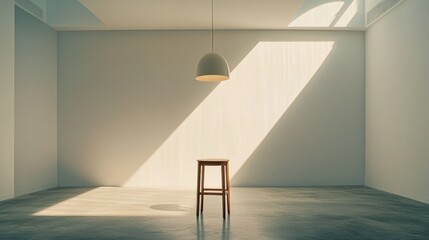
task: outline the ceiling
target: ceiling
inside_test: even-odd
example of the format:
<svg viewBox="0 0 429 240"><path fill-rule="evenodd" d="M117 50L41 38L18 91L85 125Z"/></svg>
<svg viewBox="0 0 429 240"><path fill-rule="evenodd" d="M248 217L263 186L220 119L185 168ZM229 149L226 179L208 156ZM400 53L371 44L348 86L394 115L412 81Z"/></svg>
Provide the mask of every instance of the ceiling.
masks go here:
<svg viewBox="0 0 429 240"><path fill-rule="evenodd" d="M86 7L107 26L122 28L123 27L132 28L155 29L204 29L211 26L211 0L205 0L126 0L122 1L112 0L81 0L80 2ZM229 29L268 28L283 28L293 19L294 15L299 9L304 0L294 0L290 1L278 0L266 0L262 1L242 0L214 1L214 17L217 28Z"/></svg>
<svg viewBox="0 0 429 240"><path fill-rule="evenodd" d="M16 0L17 5L21 6L26 5L26 10L36 15L57 30L113 30L136 29L150 30L201 29L211 29L211 0L205 0ZM328 29L360 29L365 28L365 0L221 0L214 0L214 23L215 29Z"/></svg>

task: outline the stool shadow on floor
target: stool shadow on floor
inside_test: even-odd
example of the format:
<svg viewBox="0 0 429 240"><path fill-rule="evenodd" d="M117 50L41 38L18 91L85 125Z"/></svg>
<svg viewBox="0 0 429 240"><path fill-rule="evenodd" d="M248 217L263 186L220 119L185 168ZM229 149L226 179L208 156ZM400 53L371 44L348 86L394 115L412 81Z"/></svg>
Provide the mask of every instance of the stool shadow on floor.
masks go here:
<svg viewBox="0 0 429 240"><path fill-rule="evenodd" d="M189 212L193 209L192 208L179 205L180 204L161 204L157 205L154 205L150 206L151 209L163 211L170 211L185 212Z"/></svg>

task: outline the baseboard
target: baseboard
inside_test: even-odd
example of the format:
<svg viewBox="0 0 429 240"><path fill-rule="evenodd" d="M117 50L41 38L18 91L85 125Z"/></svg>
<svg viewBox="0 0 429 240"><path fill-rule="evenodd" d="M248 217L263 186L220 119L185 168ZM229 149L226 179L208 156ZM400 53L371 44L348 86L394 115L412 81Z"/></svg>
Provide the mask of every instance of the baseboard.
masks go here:
<svg viewBox="0 0 429 240"><path fill-rule="evenodd" d="M18 191L15 192L15 197L21 196L23 195L32 193L48 189L57 187L57 183L52 183L50 184L41 186L33 187L31 188Z"/></svg>
<svg viewBox="0 0 429 240"><path fill-rule="evenodd" d="M383 192L387 194L393 195L408 199L414 201L419 202L425 204L429 204L429 199L419 196L414 195L416 194L406 193L383 188L377 186L373 186L365 185L366 187L379 191Z"/></svg>
<svg viewBox="0 0 429 240"><path fill-rule="evenodd" d="M13 193L9 193L9 194L0 195L0 201L8 200L9 199L14 198L14 197Z"/></svg>

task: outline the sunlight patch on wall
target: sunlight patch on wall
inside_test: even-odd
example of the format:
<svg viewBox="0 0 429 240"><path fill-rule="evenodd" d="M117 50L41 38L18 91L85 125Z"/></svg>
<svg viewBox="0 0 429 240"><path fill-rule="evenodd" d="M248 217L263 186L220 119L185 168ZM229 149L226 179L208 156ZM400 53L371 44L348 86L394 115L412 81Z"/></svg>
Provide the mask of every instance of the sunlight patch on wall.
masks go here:
<svg viewBox="0 0 429 240"><path fill-rule="evenodd" d="M231 74L231 79L220 83L211 93L181 124L149 158L142 164L123 186L156 187L195 187L196 179L196 160L206 158L226 158L231 160L230 165L231 178L236 173L262 141L310 80L332 50L333 41L321 42L259 42L234 70ZM209 167L206 173L206 185L218 185L220 181L219 167Z"/></svg>
<svg viewBox="0 0 429 240"><path fill-rule="evenodd" d="M320 0L318 1L307 1L303 4L294 21L289 24L288 27L346 27L350 26L350 24L356 27L363 27L363 9L364 4L363 0L340 0L336 1L332 0ZM361 24L358 23L362 20Z"/></svg>
<svg viewBox="0 0 429 240"><path fill-rule="evenodd" d="M358 2L358 0L353 0L337 22L336 22L334 26L337 27L346 27L350 23L353 18L357 13L359 9Z"/></svg>
<svg viewBox="0 0 429 240"><path fill-rule="evenodd" d="M329 27L336 17L337 14L345 3L342 1L334 1L336 2L331 2L320 5L309 10L299 16L292 22L287 26L292 27Z"/></svg>

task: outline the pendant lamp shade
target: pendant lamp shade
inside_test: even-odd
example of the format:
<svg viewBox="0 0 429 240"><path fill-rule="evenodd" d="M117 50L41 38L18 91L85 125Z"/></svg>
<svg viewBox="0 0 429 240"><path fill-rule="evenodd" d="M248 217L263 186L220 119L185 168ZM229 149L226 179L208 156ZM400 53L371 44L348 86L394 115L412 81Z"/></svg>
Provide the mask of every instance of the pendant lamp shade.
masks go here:
<svg viewBox="0 0 429 240"><path fill-rule="evenodd" d="M211 11L212 9L211 15L212 19L211 34L211 45L212 51L204 55L200 60L198 64L196 76L196 80L208 82L214 82L221 81L229 79L229 72L230 74L228 63L224 57L214 52L214 27L213 0L211 2Z"/></svg>
<svg viewBox="0 0 429 240"><path fill-rule="evenodd" d="M227 80L229 79L229 73L230 73L228 64L225 58L217 53L212 52L204 55L198 63L196 80L203 81L211 82Z"/></svg>

